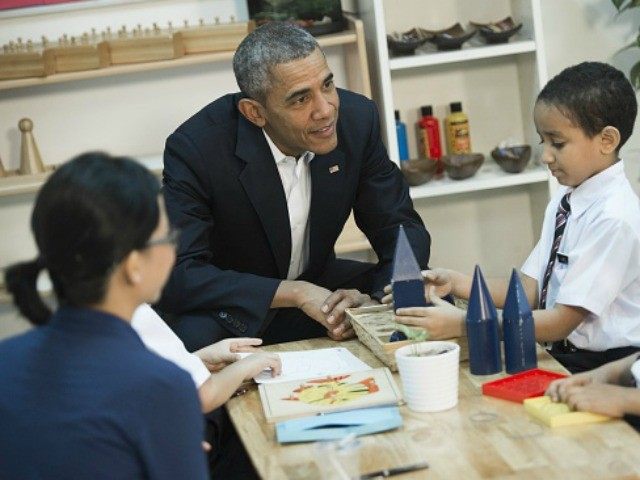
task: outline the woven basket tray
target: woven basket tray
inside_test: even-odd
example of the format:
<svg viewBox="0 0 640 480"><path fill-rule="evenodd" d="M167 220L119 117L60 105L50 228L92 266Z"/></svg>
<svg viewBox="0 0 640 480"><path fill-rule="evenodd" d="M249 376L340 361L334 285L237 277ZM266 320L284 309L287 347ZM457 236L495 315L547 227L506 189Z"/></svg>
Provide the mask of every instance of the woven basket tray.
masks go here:
<svg viewBox="0 0 640 480"><path fill-rule="evenodd" d="M366 307L349 309L345 311L360 342L369 348L375 356L379 359L393 371L397 371L397 367L395 359L395 351L400 347L416 342L413 340L407 340L395 342L389 342L389 338L391 334L396 328L393 321L393 310L391 305L378 305ZM460 361L468 359L467 343L466 339L451 339L452 342L459 343L461 348L460 357Z"/></svg>

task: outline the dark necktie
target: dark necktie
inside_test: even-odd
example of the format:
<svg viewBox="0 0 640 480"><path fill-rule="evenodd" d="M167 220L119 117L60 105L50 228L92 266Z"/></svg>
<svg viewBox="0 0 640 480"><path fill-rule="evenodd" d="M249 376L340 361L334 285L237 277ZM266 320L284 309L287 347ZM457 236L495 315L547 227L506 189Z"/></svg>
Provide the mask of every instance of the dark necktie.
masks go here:
<svg viewBox="0 0 640 480"><path fill-rule="evenodd" d="M571 209L570 204L570 199L571 191L563 196L557 209L555 225L554 238L547 266L542 282L542 286L540 294L539 308L542 309L546 308L547 293L551 274L554 266L557 254Z"/></svg>

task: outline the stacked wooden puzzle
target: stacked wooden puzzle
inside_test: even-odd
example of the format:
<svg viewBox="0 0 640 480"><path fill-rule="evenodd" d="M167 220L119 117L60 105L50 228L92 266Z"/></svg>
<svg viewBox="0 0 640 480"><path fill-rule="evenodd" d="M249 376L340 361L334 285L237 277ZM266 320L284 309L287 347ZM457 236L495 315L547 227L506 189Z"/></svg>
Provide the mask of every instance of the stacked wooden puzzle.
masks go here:
<svg viewBox="0 0 640 480"><path fill-rule="evenodd" d="M116 65L176 59L185 55L235 50L242 40L253 27L252 22L237 22L232 18L229 23L221 23L217 18L214 24L206 24L202 19L196 26L190 26L186 20L181 28L174 27L170 22L167 28L161 28L155 23L149 28L144 28L139 24L129 31L125 25L115 32L109 28L99 33L93 29L78 36L63 35L56 41L49 41L45 36L38 42L19 38L4 45L0 54L0 80L34 77L42 77L58 73L90 70Z"/></svg>

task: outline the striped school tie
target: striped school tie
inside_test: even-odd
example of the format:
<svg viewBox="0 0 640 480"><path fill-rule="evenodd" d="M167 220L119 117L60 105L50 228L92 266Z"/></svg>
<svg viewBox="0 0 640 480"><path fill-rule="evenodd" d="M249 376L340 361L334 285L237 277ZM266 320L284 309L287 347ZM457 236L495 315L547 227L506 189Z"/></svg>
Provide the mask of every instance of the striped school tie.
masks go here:
<svg viewBox="0 0 640 480"><path fill-rule="evenodd" d="M540 296L539 309L546 309L546 301L549 282L557 254L571 209L570 204L570 199L571 191L563 196L557 209L555 225L554 238L547 267L543 278Z"/></svg>

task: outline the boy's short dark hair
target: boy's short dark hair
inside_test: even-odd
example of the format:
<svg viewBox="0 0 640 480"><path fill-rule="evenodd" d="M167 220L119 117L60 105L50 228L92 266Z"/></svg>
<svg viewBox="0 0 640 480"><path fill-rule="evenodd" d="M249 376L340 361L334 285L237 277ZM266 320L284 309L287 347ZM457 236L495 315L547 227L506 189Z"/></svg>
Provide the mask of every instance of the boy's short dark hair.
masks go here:
<svg viewBox="0 0 640 480"><path fill-rule="evenodd" d="M538 96L537 100L556 107L577 126L581 128L590 139L601 132L604 127L613 126L619 130L621 137L617 150L621 148L632 134L637 112L637 103L634 89L622 72L608 64L597 62L584 62L565 69L547 83Z"/></svg>

